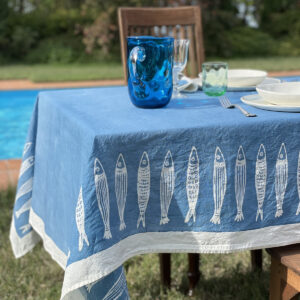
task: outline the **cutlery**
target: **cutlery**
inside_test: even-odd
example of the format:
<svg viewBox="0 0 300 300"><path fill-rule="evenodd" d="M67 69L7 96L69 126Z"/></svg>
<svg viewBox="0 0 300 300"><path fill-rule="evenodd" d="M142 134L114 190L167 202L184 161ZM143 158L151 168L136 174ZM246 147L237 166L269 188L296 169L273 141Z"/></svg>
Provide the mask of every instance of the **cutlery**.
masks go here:
<svg viewBox="0 0 300 300"><path fill-rule="evenodd" d="M254 117L258 116L256 114L252 114L248 112L239 105L237 104L232 104L229 99L225 96L221 96L220 98L219 96L219 100L222 106L227 109L236 108L237 108L247 117Z"/></svg>

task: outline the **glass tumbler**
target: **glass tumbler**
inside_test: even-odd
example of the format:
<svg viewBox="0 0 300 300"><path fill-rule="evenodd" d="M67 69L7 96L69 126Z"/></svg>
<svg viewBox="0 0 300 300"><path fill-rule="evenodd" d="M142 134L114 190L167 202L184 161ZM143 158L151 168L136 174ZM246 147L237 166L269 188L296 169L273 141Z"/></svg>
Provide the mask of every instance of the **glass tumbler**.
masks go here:
<svg viewBox="0 0 300 300"><path fill-rule="evenodd" d="M141 36L132 36L127 38L127 51L128 55L127 59L128 75L128 88L131 101L135 106L145 108L158 108L167 105L171 99L173 87L172 77L173 55L173 45L174 41L173 37L163 37Z"/></svg>
<svg viewBox="0 0 300 300"><path fill-rule="evenodd" d="M227 88L227 80L228 64L224 62L207 62L202 64L202 88L205 94L209 96L220 96L224 94L226 92Z"/></svg>

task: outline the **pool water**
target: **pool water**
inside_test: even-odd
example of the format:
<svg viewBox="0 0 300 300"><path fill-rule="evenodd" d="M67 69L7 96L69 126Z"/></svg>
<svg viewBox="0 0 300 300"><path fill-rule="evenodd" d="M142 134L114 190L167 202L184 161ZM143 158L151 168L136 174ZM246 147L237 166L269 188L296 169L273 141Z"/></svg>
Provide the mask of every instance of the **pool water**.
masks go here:
<svg viewBox="0 0 300 300"><path fill-rule="evenodd" d="M23 148L26 138L29 124L35 101L40 90L21 90L17 91L0 91L0 159L4 159L21 158Z"/></svg>

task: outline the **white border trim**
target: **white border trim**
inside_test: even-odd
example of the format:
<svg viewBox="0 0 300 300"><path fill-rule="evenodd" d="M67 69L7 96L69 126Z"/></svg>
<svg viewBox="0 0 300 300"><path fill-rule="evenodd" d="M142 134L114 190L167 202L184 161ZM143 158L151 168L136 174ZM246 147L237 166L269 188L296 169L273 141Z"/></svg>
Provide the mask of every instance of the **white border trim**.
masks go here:
<svg viewBox="0 0 300 300"><path fill-rule="evenodd" d="M43 245L46 251L49 253L53 260L55 260L65 271L65 269L67 262L67 256L64 252L60 250L54 242L45 232L45 228L43 220L36 214L35 213L31 207L29 217L29 223L42 239L43 241Z"/></svg>
<svg viewBox="0 0 300 300"><path fill-rule="evenodd" d="M98 280L111 273L131 257L141 254L152 253L174 253L178 252L195 253L228 253L240 251L275 247L298 243L300 242L300 223L265 227L265 228L236 232L149 232L136 234L128 237L115 244L111 247L82 260L73 263L65 269L67 258L66 254L59 249L54 242L45 232L44 222L31 208L30 213L29 222L37 233L41 236L45 249L51 256L65 271L64 279L61 296L61 300L67 300L78 288Z"/></svg>
<svg viewBox="0 0 300 300"><path fill-rule="evenodd" d="M24 236L22 237L19 236L16 231L14 219L14 215L13 214L12 218L9 237L10 239L12 249L15 257L19 258L27 253L32 250L35 246L40 240L40 238L38 234L33 230L32 230Z"/></svg>
<svg viewBox="0 0 300 300"><path fill-rule="evenodd" d="M130 236L109 248L101 252L84 259L71 264L66 268L62 294L62 300L71 291L101 278L109 274L130 258L136 255L148 253L184 252L191 253L228 253L240 251L275 247L298 243L300 242L300 224L290 224L286 225L272 226L259 229L236 232L158 232L142 233Z"/></svg>

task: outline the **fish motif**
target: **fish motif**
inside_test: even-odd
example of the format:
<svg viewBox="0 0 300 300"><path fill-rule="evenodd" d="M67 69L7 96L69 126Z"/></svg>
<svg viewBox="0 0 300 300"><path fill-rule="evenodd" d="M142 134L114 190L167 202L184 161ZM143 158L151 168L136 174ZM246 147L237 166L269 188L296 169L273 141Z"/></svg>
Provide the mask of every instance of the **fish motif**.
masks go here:
<svg viewBox="0 0 300 300"><path fill-rule="evenodd" d="M127 170L126 166L125 161L122 154L119 154L116 165L115 170L115 191L117 202L118 210L120 221L120 225L119 229L123 231L126 227L124 220L124 212L126 201L127 194L128 178Z"/></svg>
<svg viewBox="0 0 300 300"><path fill-rule="evenodd" d="M243 220L244 218L242 208L243 210L243 204L245 192L246 184L246 159L244 151L242 146L240 146L238 152L236 160L235 169L235 190L237 209L237 214L234 220L238 222Z"/></svg>
<svg viewBox="0 0 300 300"><path fill-rule="evenodd" d="M22 234L26 233L28 231L32 228L30 224L27 224L20 227L20 228L22 232Z"/></svg>
<svg viewBox="0 0 300 300"><path fill-rule="evenodd" d="M105 227L104 238L108 239L112 237L110 229L110 221L109 214L110 208L109 197L109 193L106 174L101 163L97 157L94 162L94 177L96 190L96 194L98 203L98 207L100 211L103 221Z"/></svg>
<svg viewBox="0 0 300 300"><path fill-rule="evenodd" d="M28 193L32 191L33 179L33 177L32 177L26 181L18 190L16 196L16 201L23 196Z"/></svg>
<svg viewBox="0 0 300 300"><path fill-rule="evenodd" d="M145 226L145 213L149 199L150 193L150 164L147 152L143 152L143 154L141 158L138 170L137 190L138 198L138 202L139 210L140 214L137 223L137 228L138 228L141 221L144 228Z"/></svg>
<svg viewBox="0 0 300 300"><path fill-rule="evenodd" d="M83 247L83 241L85 241L87 245L88 246L89 246L89 242L87 236L85 232L85 219L84 204L82 194L82 188L81 186L80 190L76 207L76 211L75 215L77 228L79 233L79 251L81 251Z"/></svg>
<svg viewBox="0 0 300 300"><path fill-rule="evenodd" d="M282 208L286 189L287 185L288 175L288 164L286 148L284 143L282 143L282 144L279 151L276 163L275 183L276 203L277 211L276 209L275 217L279 217L283 214L283 210Z"/></svg>
<svg viewBox="0 0 300 300"><path fill-rule="evenodd" d="M21 214L25 213L26 211L30 210L31 206L31 202L32 198L31 198L25 202L20 209L18 209L15 213L17 219L19 218Z"/></svg>
<svg viewBox="0 0 300 300"><path fill-rule="evenodd" d="M192 216L193 218L193 222L197 221L196 220L196 214L195 210L198 198L199 190L199 160L197 152L197 149L193 146L189 156L188 166L187 170L186 189L188 201L189 209L185 219L185 223L189 222Z"/></svg>
<svg viewBox="0 0 300 300"><path fill-rule="evenodd" d="M255 185L257 198L258 206L256 217L256 221L257 221L259 216L261 217L261 222L263 219L263 205L265 197L266 188L267 172L267 166L266 153L265 148L263 144L261 144L258 151L257 156L256 162L255 181Z"/></svg>
<svg viewBox="0 0 300 300"><path fill-rule="evenodd" d="M224 157L219 147L217 147L215 153L214 163L213 180L213 185L214 207L214 214L210 221L215 224L220 224L220 215L226 190L227 182L226 165Z"/></svg>
<svg viewBox="0 0 300 300"><path fill-rule="evenodd" d="M125 275L123 269L118 279L104 297L103 300L116 300L120 298L123 293L127 291L126 284L126 280Z"/></svg>
<svg viewBox="0 0 300 300"><path fill-rule="evenodd" d="M297 176L297 185L298 193L299 201L300 199L300 150L299 152L298 161ZM296 214L297 216L300 212L300 201L299 202Z"/></svg>
<svg viewBox="0 0 300 300"><path fill-rule="evenodd" d="M92 288L93 288L94 285L98 283L98 282L102 279L98 280L89 284L88 284L85 286L88 293L90 293Z"/></svg>
<svg viewBox="0 0 300 300"><path fill-rule="evenodd" d="M169 222L168 213L169 208L173 195L175 183L175 176L174 165L172 157L170 150L169 150L166 155L163 164L160 181L160 194L161 212L161 216L160 225L165 224Z"/></svg>
<svg viewBox="0 0 300 300"><path fill-rule="evenodd" d="M29 142L25 144L24 147L22 157L24 157L30 148L32 144L32 142Z"/></svg>
<svg viewBox="0 0 300 300"><path fill-rule="evenodd" d="M22 162L19 174L19 178L31 167L33 166L34 162L34 156L31 156L27 158L27 159Z"/></svg>

